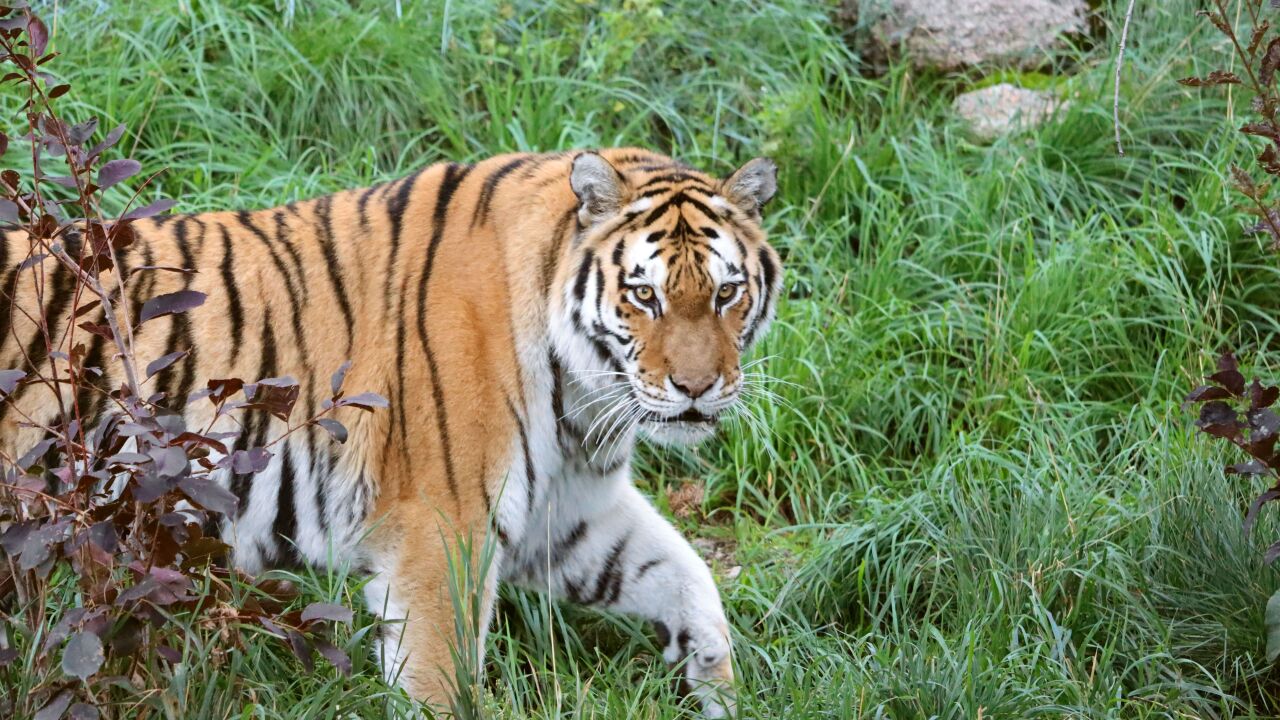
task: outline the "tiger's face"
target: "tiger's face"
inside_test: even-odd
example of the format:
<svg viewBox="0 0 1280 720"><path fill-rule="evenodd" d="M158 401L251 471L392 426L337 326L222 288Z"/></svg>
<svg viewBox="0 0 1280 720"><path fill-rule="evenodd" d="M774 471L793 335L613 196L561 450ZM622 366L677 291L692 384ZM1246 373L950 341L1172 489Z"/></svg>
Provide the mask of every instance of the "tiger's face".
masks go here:
<svg viewBox="0 0 1280 720"><path fill-rule="evenodd" d="M745 382L740 357L763 333L772 318L781 281L781 266L776 252L767 244L760 222L760 210L776 191L776 167L767 159L752 160L726 180L718 181L678 166L643 166L637 174L618 169L598 154L584 153L575 159L570 183L578 201L578 238L564 295L572 339L599 388L607 388L619 398L608 405L619 418L611 427L633 425L660 443L691 443L711 436L717 423L740 397Z"/></svg>

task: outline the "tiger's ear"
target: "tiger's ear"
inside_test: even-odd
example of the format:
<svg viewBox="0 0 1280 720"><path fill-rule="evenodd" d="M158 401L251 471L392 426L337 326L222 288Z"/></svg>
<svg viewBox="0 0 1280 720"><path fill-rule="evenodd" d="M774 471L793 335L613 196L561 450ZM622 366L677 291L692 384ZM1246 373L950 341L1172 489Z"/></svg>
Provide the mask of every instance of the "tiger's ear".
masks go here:
<svg viewBox="0 0 1280 720"><path fill-rule="evenodd" d="M777 188L777 166L770 158L758 157L747 162L722 183L722 189L730 201L749 212L758 213L775 195Z"/></svg>
<svg viewBox="0 0 1280 720"><path fill-rule="evenodd" d="M574 159L570 177L570 185L579 202L578 218L582 227L590 227L616 214L624 204L627 191L627 182L608 161L598 154L591 152L583 152Z"/></svg>

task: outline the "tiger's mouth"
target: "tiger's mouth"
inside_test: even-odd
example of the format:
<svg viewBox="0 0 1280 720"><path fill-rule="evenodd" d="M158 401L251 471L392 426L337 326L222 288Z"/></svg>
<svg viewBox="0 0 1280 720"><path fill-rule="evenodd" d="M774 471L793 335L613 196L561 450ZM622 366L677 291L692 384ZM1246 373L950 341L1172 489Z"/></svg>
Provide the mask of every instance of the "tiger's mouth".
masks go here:
<svg viewBox="0 0 1280 720"><path fill-rule="evenodd" d="M698 424L704 424L709 425L717 422L717 414L707 415L691 407L680 414L668 416L661 415L650 411L645 418L646 422L662 424L675 424L679 423Z"/></svg>

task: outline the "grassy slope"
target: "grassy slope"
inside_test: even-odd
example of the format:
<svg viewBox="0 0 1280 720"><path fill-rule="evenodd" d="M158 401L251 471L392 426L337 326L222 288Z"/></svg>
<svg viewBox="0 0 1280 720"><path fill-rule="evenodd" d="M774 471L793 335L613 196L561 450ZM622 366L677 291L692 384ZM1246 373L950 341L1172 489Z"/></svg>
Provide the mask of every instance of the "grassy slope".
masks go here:
<svg viewBox="0 0 1280 720"><path fill-rule="evenodd" d="M762 352L783 401L755 403L769 435L737 427L716 445L676 454L647 454L637 480L661 499L688 478L707 483L705 500L681 520L687 531L715 541L742 574L723 585L739 646L743 717L1194 717L1275 712L1262 651L1262 604L1280 584L1258 550L1280 527L1269 519L1248 539L1239 530L1244 484L1220 478L1218 453L1190 433L1178 400L1218 347L1272 348L1277 325L1276 260L1239 235L1217 172L1241 152L1224 133L1223 107L1173 83L1175 77L1208 71L1216 39L1192 18L1192 2L1138 3L1124 95L1127 157L1117 158L1110 137L1110 53L1106 45L1074 57L1073 106L1058 123L1030 136L976 148L948 121L948 103L964 81L921 77L901 67L868 79L814 4L793 0L721 3L596 2L406 2L400 19L382 2L358 13L339 0L322 0L286 19L272 2L192 2L194 14L163 0L129 0L112 17L84 8L59 14L54 40L83 110L128 123L146 168L170 167L159 183L188 210L269 205L398 175L433 160L472 160L502 151L632 143L654 147L720 173L763 151L780 160L783 190L768 219L787 260L790 298ZM490 644L488 705L496 717L685 717L644 627L509 593ZM172 717L374 717L403 703L377 676L356 636L354 680L325 669L307 677L273 644L261 642L217 665L197 646L156 705ZM351 598L342 578L308 578L312 594Z"/></svg>

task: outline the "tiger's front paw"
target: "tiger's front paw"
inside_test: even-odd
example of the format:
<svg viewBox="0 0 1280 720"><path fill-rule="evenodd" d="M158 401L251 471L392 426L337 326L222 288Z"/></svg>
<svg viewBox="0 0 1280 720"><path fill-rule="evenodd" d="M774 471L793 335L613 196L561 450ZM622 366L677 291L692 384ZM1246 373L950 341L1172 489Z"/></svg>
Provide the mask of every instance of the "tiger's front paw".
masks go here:
<svg viewBox="0 0 1280 720"><path fill-rule="evenodd" d="M736 700L730 643L727 625L722 621L706 623L692 623L676 630L673 635L661 622L657 626L658 637L664 646L664 661L673 666L679 666L682 672L685 692L698 699L705 718L730 718L735 716Z"/></svg>

